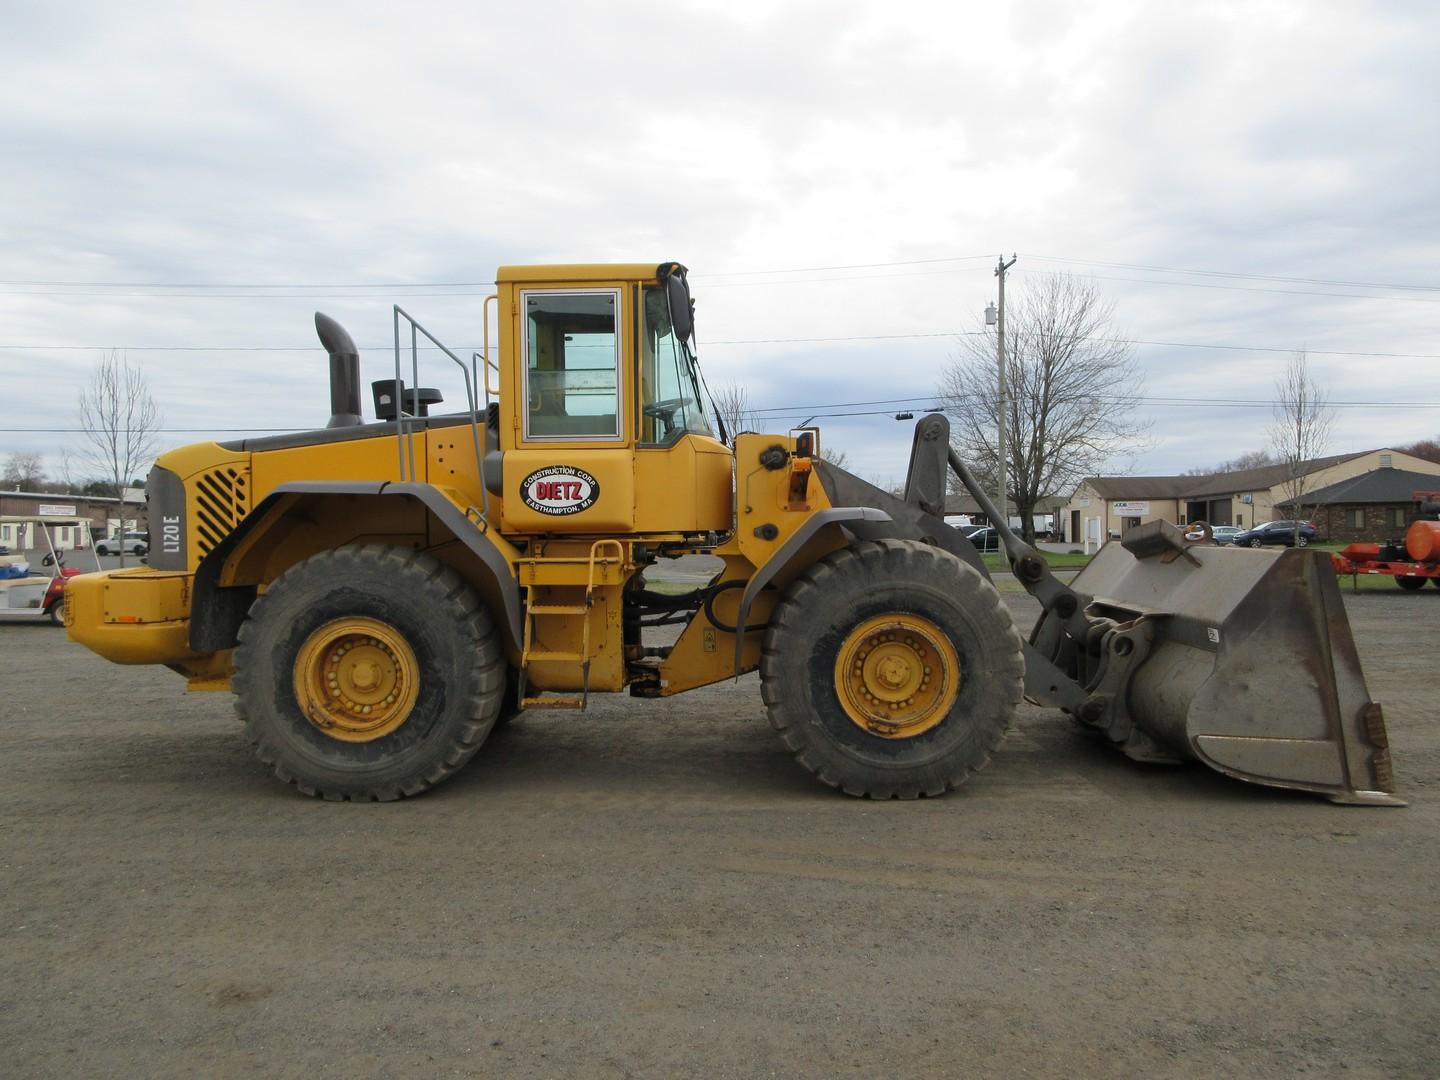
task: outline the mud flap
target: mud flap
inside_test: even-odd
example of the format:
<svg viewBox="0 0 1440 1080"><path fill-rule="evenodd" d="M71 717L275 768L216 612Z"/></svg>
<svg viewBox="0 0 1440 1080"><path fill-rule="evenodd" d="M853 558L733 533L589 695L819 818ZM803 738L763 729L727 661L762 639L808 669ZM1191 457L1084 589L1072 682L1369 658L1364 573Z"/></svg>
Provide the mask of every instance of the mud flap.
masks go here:
<svg viewBox="0 0 1440 1080"><path fill-rule="evenodd" d="M1070 585L1075 592L1089 597L1090 640L1079 647L1049 615L1038 623L1031 643L1088 689L1088 701L1073 713L1139 761L1193 759L1230 776L1253 783L1315 792L1342 804L1397 805L1382 707L1369 696L1339 589L1328 554L1300 549L1273 551L1186 544L1175 527L1156 521L1103 548Z"/></svg>

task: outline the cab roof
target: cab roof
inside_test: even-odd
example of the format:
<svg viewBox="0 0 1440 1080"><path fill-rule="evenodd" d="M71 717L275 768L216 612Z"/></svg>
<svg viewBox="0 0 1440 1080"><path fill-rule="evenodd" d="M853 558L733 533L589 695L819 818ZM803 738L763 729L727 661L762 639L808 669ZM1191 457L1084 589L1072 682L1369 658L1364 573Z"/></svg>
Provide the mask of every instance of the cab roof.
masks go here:
<svg viewBox="0 0 1440 1080"><path fill-rule="evenodd" d="M657 261L653 263L622 263L527 265L515 265L503 266L497 270L496 283L570 282L581 281L655 281L658 267L663 264Z"/></svg>

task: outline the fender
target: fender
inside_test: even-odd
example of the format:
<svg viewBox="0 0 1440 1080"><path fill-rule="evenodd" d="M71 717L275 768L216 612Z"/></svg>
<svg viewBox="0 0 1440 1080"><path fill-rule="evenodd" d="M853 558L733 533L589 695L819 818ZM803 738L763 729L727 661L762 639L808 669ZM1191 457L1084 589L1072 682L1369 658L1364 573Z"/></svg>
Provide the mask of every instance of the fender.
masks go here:
<svg viewBox="0 0 1440 1080"><path fill-rule="evenodd" d="M256 596L255 586L220 586L219 580L222 569L235 548L269 516L269 512L287 495L349 495L410 497L420 502L462 543L479 558L494 578L504 604L504 621L514 643L521 640L521 604L518 583L504 554L458 507L430 484L415 482L304 482L283 483L272 490L231 533L203 558L194 577L189 633L190 649L205 654L236 645L238 630Z"/></svg>
<svg viewBox="0 0 1440 1080"><path fill-rule="evenodd" d="M891 516L885 511L869 507L835 507L818 511L808 517L757 571L747 584L743 592L736 622L734 667L736 675L740 674L744 636L752 603L766 584L791 563L801 548L820 529L831 524L862 521L878 523L892 521Z"/></svg>

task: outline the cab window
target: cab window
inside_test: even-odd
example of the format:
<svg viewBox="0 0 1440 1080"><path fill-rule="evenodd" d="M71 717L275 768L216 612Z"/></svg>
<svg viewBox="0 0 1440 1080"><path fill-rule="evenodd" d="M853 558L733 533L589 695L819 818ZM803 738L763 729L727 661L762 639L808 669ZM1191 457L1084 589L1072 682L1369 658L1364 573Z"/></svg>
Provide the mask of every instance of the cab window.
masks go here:
<svg viewBox="0 0 1440 1080"><path fill-rule="evenodd" d="M667 444L687 433L713 435L707 416L706 399L694 359L674 332L669 315L667 290L651 287L644 290L640 359L640 394L641 398L640 443L656 445Z"/></svg>
<svg viewBox="0 0 1440 1080"><path fill-rule="evenodd" d="M525 437L529 439L619 439L620 385L618 316L619 296L618 290L580 290L524 291L521 295L524 313Z"/></svg>

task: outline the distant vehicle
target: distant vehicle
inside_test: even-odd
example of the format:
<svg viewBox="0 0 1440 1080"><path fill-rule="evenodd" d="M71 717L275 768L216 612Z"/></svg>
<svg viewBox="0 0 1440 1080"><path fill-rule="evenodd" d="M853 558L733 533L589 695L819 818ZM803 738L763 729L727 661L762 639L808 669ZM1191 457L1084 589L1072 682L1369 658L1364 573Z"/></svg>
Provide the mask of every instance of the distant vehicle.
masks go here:
<svg viewBox="0 0 1440 1080"><path fill-rule="evenodd" d="M979 551L983 553L1000 552L1002 548L999 534L995 529L985 526L968 527L964 530L966 538Z"/></svg>
<svg viewBox="0 0 1440 1080"><path fill-rule="evenodd" d="M1317 530L1313 523L1284 520L1263 523L1247 531L1240 532L1230 539L1232 543L1239 546L1258 547L1274 545L1306 547L1317 536Z"/></svg>
<svg viewBox="0 0 1440 1080"><path fill-rule="evenodd" d="M1229 545L1234 543L1236 538L1244 531L1237 526L1212 526L1212 542L1218 545Z"/></svg>
<svg viewBox="0 0 1440 1080"><path fill-rule="evenodd" d="M40 561L46 573L35 571L23 556L12 556L5 547L0 547L0 614L30 618L46 617L57 626L63 625L65 613L65 588L69 579L82 573L81 569L65 567L66 551L54 546L50 525L67 525L81 528L88 539L88 520L81 518L59 518L39 526L38 532L49 549ZM0 524L34 524L34 519L14 516L0 518ZM97 558L94 567L101 569Z"/></svg>
<svg viewBox="0 0 1440 1080"><path fill-rule="evenodd" d="M96 554L104 556L122 553L129 555L144 555L148 553L148 534L139 532L125 532L121 541L113 538L98 541L95 548Z"/></svg>

